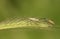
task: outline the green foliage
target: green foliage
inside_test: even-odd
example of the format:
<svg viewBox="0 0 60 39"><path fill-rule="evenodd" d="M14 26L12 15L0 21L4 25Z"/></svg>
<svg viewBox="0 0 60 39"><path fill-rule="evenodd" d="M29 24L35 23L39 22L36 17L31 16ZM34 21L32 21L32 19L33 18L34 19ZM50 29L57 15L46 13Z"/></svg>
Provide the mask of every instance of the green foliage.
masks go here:
<svg viewBox="0 0 60 39"><path fill-rule="evenodd" d="M40 18L38 17L43 18L49 18L54 20L56 24L56 25L60 25L60 17L59 19L60 15L60 0L0 0L0 22L5 20L8 19L14 18L17 17L36 17ZM30 32L29 30L24 31L26 30L22 31L18 31L21 29L12 29L12 31L8 30L4 30L0 31L0 39L60 39L59 35L60 36L59 32L60 34L60 31L59 30L55 31L46 31L42 30L38 31L39 30L33 30L33 28ZM3 24L0 23L2 26Z"/></svg>

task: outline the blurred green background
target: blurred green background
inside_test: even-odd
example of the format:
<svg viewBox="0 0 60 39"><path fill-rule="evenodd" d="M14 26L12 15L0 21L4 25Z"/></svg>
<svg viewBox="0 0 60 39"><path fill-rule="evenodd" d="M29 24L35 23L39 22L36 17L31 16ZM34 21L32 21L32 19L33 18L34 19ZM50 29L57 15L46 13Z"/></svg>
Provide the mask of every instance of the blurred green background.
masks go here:
<svg viewBox="0 0 60 39"><path fill-rule="evenodd" d="M2 21L9 18L23 17L34 17L47 18L53 19L56 25L60 25L60 17L59 19L60 15L60 0L0 0L0 21ZM20 29L12 29L12 31L10 30L4 30L0 31L0 39L60 39L60 31L59 30L55 31L48 31L40 30L42 31L37 30L27 31L29 30L20 32Z"/></svg>

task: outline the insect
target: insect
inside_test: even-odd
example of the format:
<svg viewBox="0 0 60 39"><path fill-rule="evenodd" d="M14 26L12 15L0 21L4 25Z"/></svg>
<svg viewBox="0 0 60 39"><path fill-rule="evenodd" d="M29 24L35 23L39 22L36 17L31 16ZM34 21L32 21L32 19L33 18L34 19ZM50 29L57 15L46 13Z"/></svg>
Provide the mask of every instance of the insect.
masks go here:
<svg viewBox="0 0 60 39"><path fill-rule="evenodd" d="M43 18L39 19L35 18L28 18L29 20L34 21L38 21L47 22L54 25L55 24L51 19Z"/></svg>
<svg viewBox="0 0 60 39"><path fill-rule="evenodd" d="M10 21L8 23L4 22L5 23L0 23L0 29L4 29L13 28L21 27L19 28L23 27L27 28L26 27L32 28L31 27L37 28L35 27L39 28L43 28L41 29L53 27L54 23L55 24L52 20L45 18L38 18L40 19L36 18L31 18L33 17L29 18L25 18L21 19L23 18L19 19Z"/></svg>
<svg viewBox="0 0 60 39"><path fill-rule="evenodd" d="M28 20L31 20L34 24L35 22L35 25L40 27L41 28L46 28L53 27L54 23L55 24L52 20L45 18L39 18L41 19L33 18L28 18ZM31 24L31 23L30 22L30 24Z"/></svg>

